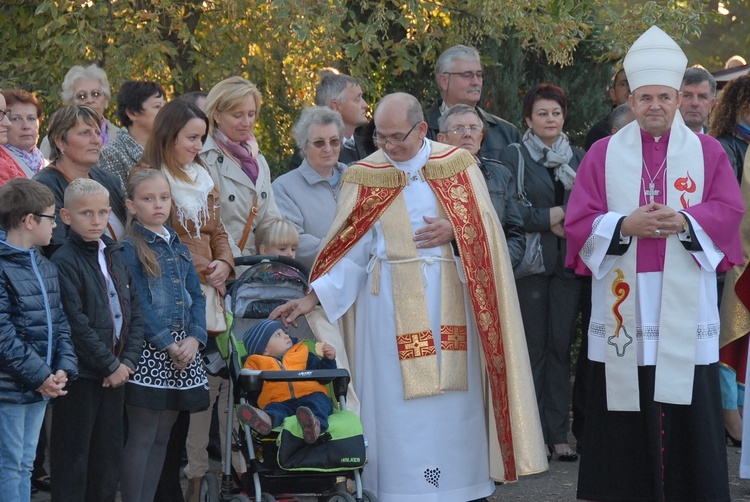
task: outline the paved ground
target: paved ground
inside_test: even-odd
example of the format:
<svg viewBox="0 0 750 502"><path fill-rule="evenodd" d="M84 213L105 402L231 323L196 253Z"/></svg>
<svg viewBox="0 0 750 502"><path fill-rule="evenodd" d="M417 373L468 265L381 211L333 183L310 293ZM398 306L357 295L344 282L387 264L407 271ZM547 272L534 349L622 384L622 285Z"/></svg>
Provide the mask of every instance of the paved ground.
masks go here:
<svg viewBox="0 0 750 502"><path fill-rule="evenodd" d="M549 472L523 477L516 483L498 486L494 495L489 500L494 501L529 501L540 502L575 501L578 470L578 464L564 463L551 460ZM741 480L738 476L739 469L740 449L735 447L727 446L730 492L733 501L750 501L750 480Z"/></svg>
<svg viewBox="0 0 750 502"><path fill-rule="evenodd" d="M552 460L549 471L536 475L523 477L516 483L498 486L495 493L489 500L493 502L523 501L544 502L567 501L575 501L576 486L578 471L578 464L557 462ZM730 474L729 478L732 501L750 501L750 480L740 480L737 475L739 467L739 448L728 446L727 451ZM32 497L32 502L46 502L50 500L49 495L41 493ZM212 463L214 468L218 468L218 463Z"/></svg>

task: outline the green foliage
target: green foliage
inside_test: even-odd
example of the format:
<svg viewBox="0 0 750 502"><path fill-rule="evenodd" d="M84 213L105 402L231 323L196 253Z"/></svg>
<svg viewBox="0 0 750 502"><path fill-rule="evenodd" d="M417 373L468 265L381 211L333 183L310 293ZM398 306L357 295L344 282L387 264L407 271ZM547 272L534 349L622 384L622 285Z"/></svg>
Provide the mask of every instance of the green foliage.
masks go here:
<svg viewBox="0 0 750 502"><path fill-rule="evenodd" d="M128 78L157 80L173 95L196 89L206 90L222 79L238 73L259 85L265 99L256 132L275 175L282 172L293 143L290 130L302 108L312 105L318 70L331 65L360 79L372 104L386 92L401 90L414 94L428 107L437 96L433 74L434 63L442 50L458 42L478 46L486 71L484 104L490 110L520 125L520 98L529 87L546 79L562 86L571 97L571 114L565 129L583 131L606 112L605 92L611 65L643 30L654 22L679 39L694 35L707 18L703 2L628 2L621 0L528 0L524 3L504 0L5 0L0 7L0 86L18 86L38 93L48 116L59 104L60 83L71 65L95 62L106 69L114 91Z"/></svg>

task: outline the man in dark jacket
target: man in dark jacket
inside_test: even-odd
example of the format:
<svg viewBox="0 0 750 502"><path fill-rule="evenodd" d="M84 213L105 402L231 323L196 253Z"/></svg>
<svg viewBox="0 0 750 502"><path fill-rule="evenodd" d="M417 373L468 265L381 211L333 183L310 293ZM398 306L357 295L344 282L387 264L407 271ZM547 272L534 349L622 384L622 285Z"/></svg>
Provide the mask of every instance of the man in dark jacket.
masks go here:
<svg viewBox="0 0 750 502"><path fill-rule="evenodd" d="M114 501L121 467L124 432L125 384L135 370L141 356L144 330L139 298L131 275L121 254L123 247L103 234L110 211L109 192L95 180L82 178L73 181L65 190L64 206L59 213L63 222L69 226L68 239L51 258L58 265L65 312L70 321L72 337L79 360L79 380L70 386L69 395L55 402L52 423L51 454L51 469L55 477L52 487L53 501L78 501L83 500Z"/></svg>
<svg viewBox="0 0 750 502"><path fill-rule="evenodd" d="M441 97L426 113L428 128L427 139L436 140L439 132L439 119L451 107L457 104L464 104L474 107L477 114L485 126L484 140L478 156L498 161L500 151L510 144L521 142L521 134L514 125L481 109L477 104L481 97L483 78L483 73L479 53L475 48L462 45L456 45L443 52L436 63L435 76Z"/></svg>
<svg viewBox="0 0 750 502"><path fill-rule="evenodd" d="M521 261L525 252L525 234L523 230L523 220L517 207L516 190L512 175L507 165L491 159L478 158L478 164L484 176L490 195L493 206L497 214L503 229L512 265L516 267ZM451 108L440 120L440 131L437 137L438 141L455 146L464 148L476 157L479 152L482 140L484 127L475 108L467 105L459 104Z"/></svg>
<svg viewBox="0 0 750 502"><path fill-rule="evenodd" d="M0 226L8 232L0 231L0 470L0 500L28 501L30 497L30 481L36 447L48 399L65 395L67 382L77 377L77 363L70 336L69 326L60 304L60 292L56 267L40 254L36 246L48 245L54 228L54 197L48 188L35 181L20 178L10 180L0 190Z"/></svg>

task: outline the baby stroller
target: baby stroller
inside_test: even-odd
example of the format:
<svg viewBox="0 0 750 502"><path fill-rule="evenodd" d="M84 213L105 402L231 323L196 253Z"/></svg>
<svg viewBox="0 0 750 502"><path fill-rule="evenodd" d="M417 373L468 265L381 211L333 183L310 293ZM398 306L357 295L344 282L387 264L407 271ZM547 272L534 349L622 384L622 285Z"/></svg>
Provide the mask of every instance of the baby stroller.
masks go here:
<svg viewBox="0 0 750 502"><path fill-rule="evenodd" d="M216 339L224 358L229 376L228 392L235 409L241 402L256 405L264 381L316 380L329 387L329 395L338 397L338 410L331 415L329 429L314 446L305 444L295 417L287 418L282 427L274 429L269 436L260 436L241 422L237 430L233 430L231 414L227 413L227 433L223 455L224 463L221 484L211 472L203 477L199 500L207 502L231 501L244 502L249 498L236 492L236 484L256 502L288 501L351 502L376 502L376 496L362 488L360 470L366 460L365 441L358 418L345 410L347 389L350 378L347 370L284 371L262 372L241 368L246 352L241 340L241 335L255 323L267 318L272 310L289 300L303 297L308 290L307 271L300 263L285 257L269 256L254 256L236 259L236 266L250 266L228 289L226 299L229 329ZM233 475L232 456L233 442L246 459L247 471L240 476ZM309 340L314 345L314 336L301 317L300 327L288 329L291 336ZM345 489L353 485L353 496Z"/></svg>

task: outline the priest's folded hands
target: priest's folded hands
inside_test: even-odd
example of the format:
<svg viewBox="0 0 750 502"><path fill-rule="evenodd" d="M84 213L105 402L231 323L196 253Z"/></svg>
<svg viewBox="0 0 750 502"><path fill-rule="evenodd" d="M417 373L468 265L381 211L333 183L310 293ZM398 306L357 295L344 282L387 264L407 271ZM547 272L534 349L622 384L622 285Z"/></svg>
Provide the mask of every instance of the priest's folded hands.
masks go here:
<svg viewBox="0 0 750 502"><path fill-rule="evenodd" d="M621 232L624 237L633 236L641 238L665 238L670 235L682 232L685 228L687 224L687 219L685 215L668 206L657 203L650 203L639 207L635 210L622 221Z"/></svg>

